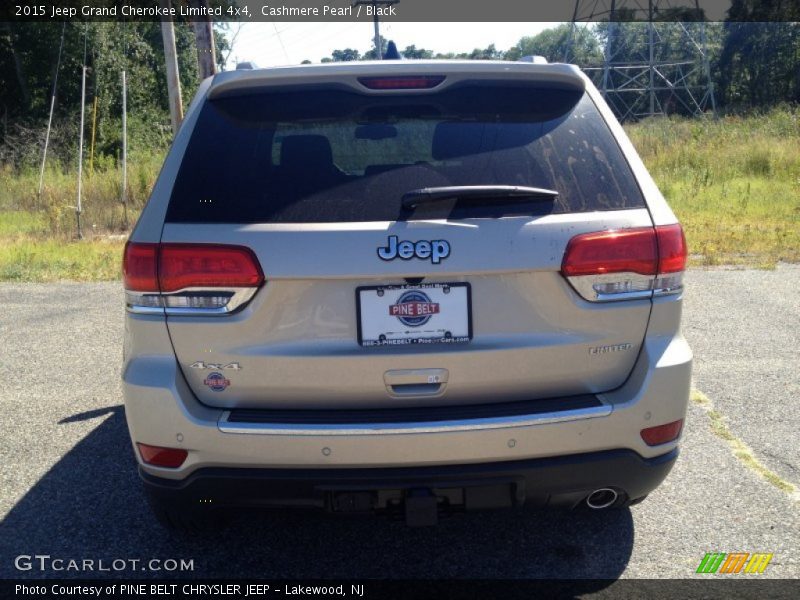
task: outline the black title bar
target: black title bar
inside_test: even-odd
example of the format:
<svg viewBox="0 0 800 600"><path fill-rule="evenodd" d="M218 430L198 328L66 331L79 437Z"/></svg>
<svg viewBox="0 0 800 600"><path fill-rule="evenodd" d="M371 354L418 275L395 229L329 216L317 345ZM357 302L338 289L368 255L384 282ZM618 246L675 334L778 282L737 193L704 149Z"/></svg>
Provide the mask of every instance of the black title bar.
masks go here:
<svg viewBox="0 0 800 600"><path fill-rule="evenodd" d="M484 599L589 598L607 599L628 598L734 599L775 600L794 599L800 596L800 581L746 577L708 577L686 580L378 580L157 580L96 579L92 580L0 580L0 598L54 598L69 600L90 598L105 599L147 599L176 600L190 598L222 598L260 600L303 598L379 599L408 598Z"/></svg>
<svg viewBox="0 0 800 600"><path fill-rule="evenodd" d="M800 21L800 1L776 2L734 2L729 0L656 0L645 2L630 0L494 0L487 2L475 0L276 0L272 1L224 0L211 0L207 4L196 0L131 0L123 1L101 0L13 0L0 6L0 21L14 22L111 21L151 21L168 20L191 21L206 19L228 22L345 22L372 21L376 14L382 22L553 22L646 21L650 19L657 21Z"/></svg>

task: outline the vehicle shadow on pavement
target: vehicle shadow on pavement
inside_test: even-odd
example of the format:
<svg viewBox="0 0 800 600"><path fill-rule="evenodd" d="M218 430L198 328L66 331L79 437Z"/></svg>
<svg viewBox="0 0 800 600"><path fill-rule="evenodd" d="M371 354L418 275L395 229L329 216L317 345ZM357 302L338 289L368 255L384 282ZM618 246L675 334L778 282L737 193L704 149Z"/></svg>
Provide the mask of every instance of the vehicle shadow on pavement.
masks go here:
<svg viewBox="0 0 800 600"><path fill-rule="evenodd" d="M137 476L122 405L97 414L110 413L101 424L77 444L35 484L0 523L0 578L125 576L130 577L361 578L573 578L616 579L623 573L633 549L633 520L630 510L609 511L539 512L501 511L461 514L443 518L438 527L413 529L400 522L374 517L336 518L317 513L275 512L246 512L235 516L227 527L200 535L184 536L161 529L149 512ZM39 571L37 566L25 572L14 568L15 556L37 554L66 559L102 559L107 566L115 559L193 559L194 571L181 573L124 570L120 572ZM61 421L81 420L80 414Z"/></svg>

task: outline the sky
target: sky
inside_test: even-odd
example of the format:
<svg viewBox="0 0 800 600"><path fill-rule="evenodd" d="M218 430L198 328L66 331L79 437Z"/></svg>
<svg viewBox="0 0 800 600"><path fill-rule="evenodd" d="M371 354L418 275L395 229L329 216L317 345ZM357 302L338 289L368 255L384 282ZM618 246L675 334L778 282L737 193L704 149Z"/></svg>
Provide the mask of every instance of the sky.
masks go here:
<svg viewBox="0 0 800 600"><path fill-rule="evenodd" d="M228 58L227 69L234 69L237 62L252 61L261 67L298 64L305 60L317 63L335 49L354 48L363 53L371 48L374 31L372 22L328 23L260 22L239 25L231 22L228 34L229 39L237 35ZM410 45L438 52L468 52L476 48L484 48L493 42L498 50L506 50L517 43L521 37L536 35L539 31L559 25L554 23L397 23L381 22L380 34L388 40L394 40L400 50Z"/></svg>

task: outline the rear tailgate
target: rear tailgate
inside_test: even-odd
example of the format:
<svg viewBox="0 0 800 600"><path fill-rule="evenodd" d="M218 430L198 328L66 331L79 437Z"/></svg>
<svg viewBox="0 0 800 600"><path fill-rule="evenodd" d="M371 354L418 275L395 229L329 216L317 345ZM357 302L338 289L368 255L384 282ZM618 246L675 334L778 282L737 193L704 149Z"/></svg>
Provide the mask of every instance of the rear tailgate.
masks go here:
<svg viewBox="0 0 800 600"><path fill-rule="evenodd" d="M248 306L238 313L223 318L170 316L168 322L173 344L190 386L204 403L225 407L361 407L492 402L606 391L617 387L628 377L645 332L650 310L650 299L611 303L592 303L582 299L559 273L563 252L569 239L577 233L650 224L645 209L595 215L578 223L566 214L532 220L521 218L452 223L359 224L358 228L337 225L309 233L304 227L257 225L245 226L167 225L163 237L171 242L196 241L198 237L245 245L255 250L268 281ZM425 277L424 283L469 282L471 290L472 339L469 343L363 347L358 342L356 287L406 283L405 278ZM375 248L385 245L388 234L411 240L447 239L451 245L451 255L440 264L379 260ZM386 373L407 369L445 370L447 383L417 396L387 386ZM241 369L222 369L231 386L218 393L204 382L214 368L189 368L198 362L225 366L236 362ZM601 352L606 347L623 348L617 351Z"/></svg>
<svg viewBox="0 0 800 600"><path fill-rule="evenodd" d="M607 391L621 385L631 371L646 330L651 304L649 298L603 303L584 300L560 273L565 250L571 238L585 232L652 227L652 221L630 171L593 104L581 91L465 83L438 93L373 95L331 91L281 92L213 100L203 109L178 178L161 243L230 244L251 248L260 263L266 281L245 308L226 316L171 315L166 317L175 352L189 384L202 403L227 408L356 408L501 402ZM425 187L479 184L525 185L552 188L561 194L556 201L462 203L452 200L406 212L398 202L404 192Z"/></svg>

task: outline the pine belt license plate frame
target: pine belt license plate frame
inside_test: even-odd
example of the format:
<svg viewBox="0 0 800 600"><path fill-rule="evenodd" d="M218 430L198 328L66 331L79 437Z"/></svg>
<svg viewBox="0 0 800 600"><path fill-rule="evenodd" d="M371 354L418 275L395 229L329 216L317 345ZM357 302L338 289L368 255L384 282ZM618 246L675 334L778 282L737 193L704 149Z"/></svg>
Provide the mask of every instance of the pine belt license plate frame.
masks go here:
<svg viewBox="0 0 800 600"><path fill-rule="evenodd" d="M356 301L357 341L361 347L374 347L408 345L419 345L460 344L469 343L473 338L471 290L471 285L467 282L404 284L373 286L358 286L355 291ZM364 318L372 315L365 315L364 299L374 302L379 308L394 306L388 301L393 298L397 300L407 292L419 292L428 298L430 302L415 302L415 304L436 304L438 308L429 307L430 313L409 315L402 315L408 320L420 319L429 314L431 318L420 325L412 326L403 324L398 315L390 315L400 328L406 327L405 331L384 331L384 339L367 336L376 328L368 323L365 328ZM458 292L446 301L448 311L461 310L463 314L445 320L433 318L442 314L441 310L442 300L454 291ZM442 327L423 329L425 325L434 320L449 324L456 323L456 327L451 327L450 336L435 334ZM428 335L413 336L413 333L424 333ZM375 308L367 307L367 312L373 312ZM422 327L418 331L412 327ZM424 306L419 310L427 310ZM458 301L461 296L464 301Z"/></svg>

